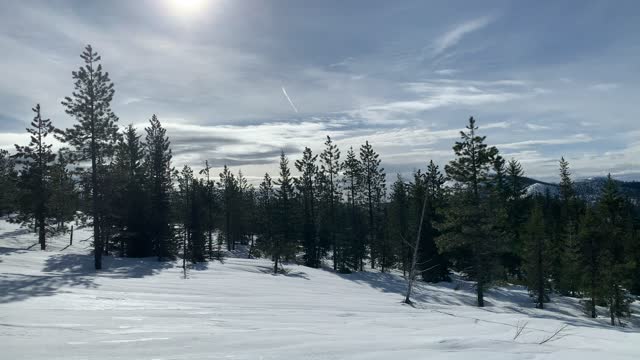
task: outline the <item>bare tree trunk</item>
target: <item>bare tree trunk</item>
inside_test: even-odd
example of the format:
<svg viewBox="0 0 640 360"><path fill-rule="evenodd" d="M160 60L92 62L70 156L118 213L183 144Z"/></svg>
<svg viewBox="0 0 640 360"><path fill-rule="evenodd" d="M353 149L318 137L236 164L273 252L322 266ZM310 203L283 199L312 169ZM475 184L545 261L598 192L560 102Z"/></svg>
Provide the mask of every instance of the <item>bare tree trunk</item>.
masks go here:
<svg viewBox="0 0 640 360"><path fill-rule="evenodd" d="M537 276L538 286L538 308L543 310L544 306L544 278L542 252L542 238L537 238L537 260L538 272Z"/></svg>
<svg viewBox="0 0 640 360"><path fill-rule="evenodd" d="M412 304L410 298L412 290L416 275L416 271L417 259L418 255L421 236L422 227L424 219L427 202L427 197L425 193L422 207L420 221L418 226L418 230L415 243L413 247L413 253L411 266L409 274L408 285L405 299L404 303L408 304Z"/></svg>
<svg viewBox="0 0 640 360"><path fill-rule="evenodd" d="M41 217L37 220L38 222L38 233L41 250L45 250L46 248L45 238L46 234L45 223L44 216L39 216Z"/></svg>

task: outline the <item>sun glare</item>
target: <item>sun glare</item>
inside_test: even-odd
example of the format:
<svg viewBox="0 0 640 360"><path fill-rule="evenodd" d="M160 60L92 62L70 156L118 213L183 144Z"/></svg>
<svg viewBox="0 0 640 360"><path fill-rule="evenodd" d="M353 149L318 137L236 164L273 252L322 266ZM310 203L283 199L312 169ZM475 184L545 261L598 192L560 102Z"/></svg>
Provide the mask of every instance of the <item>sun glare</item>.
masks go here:
<svg viewBox="0 0 640 360"><path fill-rule="evenodd" d="M195 15L201 11L208 5L209 0L166 0L169 10L173 12L173 15L184 17L190 17Z"/></svg>

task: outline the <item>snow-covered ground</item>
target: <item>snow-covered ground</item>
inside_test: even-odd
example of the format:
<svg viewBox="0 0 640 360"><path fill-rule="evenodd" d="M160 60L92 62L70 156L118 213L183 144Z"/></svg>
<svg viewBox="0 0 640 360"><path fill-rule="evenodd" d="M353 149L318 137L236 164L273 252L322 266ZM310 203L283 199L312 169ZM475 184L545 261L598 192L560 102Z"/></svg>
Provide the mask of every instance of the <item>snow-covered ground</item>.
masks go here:
<svg viewBox="0 0 640 360"><path fill-rule="evenodd" d="M606 315L595 320L584 317L574 299L554 298L548 310L535 310L525 290L519 287L497 288L489 291L487 308L474 308L474 295L470 285L462 281L438 285L418 284L415 308L401 304L405 283L399 275L371 272L342 275L326 270L289 265L287 275L270 275L270 261L229 258L222 264L218 262L200 265L190 270L186 280L178 264L157 262L152 259L123 259L106 257L104 271L95 274L88 248L89 231L85 228L75 232L73 246L68 246L68 235L53 238L48 251L40 251L34 235L0 220L0 359L391 359L582 359L640 359L640 331L631 324L624 329L608 327ZM569 325L556 338L544 344L538 344L565 324ZM518 326L527 325L519 338L514 339Z"/></svg>

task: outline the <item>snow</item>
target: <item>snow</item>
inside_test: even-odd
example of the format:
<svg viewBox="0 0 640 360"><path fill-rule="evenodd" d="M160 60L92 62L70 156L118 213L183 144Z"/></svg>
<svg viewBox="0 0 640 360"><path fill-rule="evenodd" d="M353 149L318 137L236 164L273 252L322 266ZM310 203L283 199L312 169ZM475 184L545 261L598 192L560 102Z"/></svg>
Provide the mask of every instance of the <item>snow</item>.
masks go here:
<svg viewBox="0 0 640 360"><path fill-rule="evenodd" d="M554 297L546 310L535 309L524 288L513 286L498 287L488 292L486 309L473 307L475 297L471 284L461 280L435 285L418 284L415 290L416 308L401 304L405 283L400 275L370 272L341 275L326 269L314 269L287 264L287 275L271 275L271 261L239 258L195 266L185 279L178 263L159 263L152 259L125 259L105 257L105 270L95 273L89 247L90 229L78 229L74 236L74 245L68 246L68 234L51 239L49 251L40 251L33 234L0 220L0 347L2 359L404 359L466 359L477 355L493 359L640 359L640 335L637 316L626 328L610 328L606 314L595 320L583 316L576 299ZM555 339L543 345L538 344L564 324L568 327ZM522 334L514 341L517 325L526 325Z"/></svg>

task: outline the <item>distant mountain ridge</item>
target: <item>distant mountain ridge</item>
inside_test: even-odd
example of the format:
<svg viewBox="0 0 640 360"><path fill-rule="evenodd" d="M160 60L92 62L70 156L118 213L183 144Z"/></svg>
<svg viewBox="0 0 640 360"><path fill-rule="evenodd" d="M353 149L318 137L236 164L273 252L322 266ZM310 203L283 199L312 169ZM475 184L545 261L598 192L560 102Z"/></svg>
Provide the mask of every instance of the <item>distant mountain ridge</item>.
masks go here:
<svg viewBox="0 0 640 360"><path fill-rule="evenodd" d="M607 177L592 177L574 181L574 187L578 197L588 202L593 202L598 199L607 180ZM558 196L559 192L559 184L545 182L530 178L525 177L525 181L528 185L526 189L527 195L545 195L548 191L551 196ZM629 199L636 204L640 203L640 181L624 181L614 179L613 181L617 184L621 194Z"/></svg>

